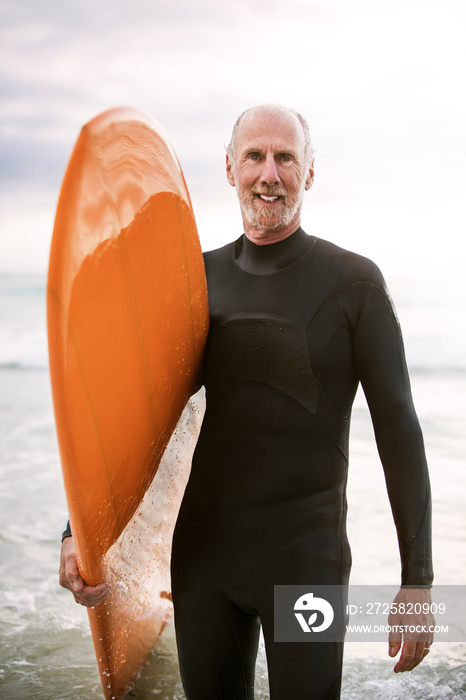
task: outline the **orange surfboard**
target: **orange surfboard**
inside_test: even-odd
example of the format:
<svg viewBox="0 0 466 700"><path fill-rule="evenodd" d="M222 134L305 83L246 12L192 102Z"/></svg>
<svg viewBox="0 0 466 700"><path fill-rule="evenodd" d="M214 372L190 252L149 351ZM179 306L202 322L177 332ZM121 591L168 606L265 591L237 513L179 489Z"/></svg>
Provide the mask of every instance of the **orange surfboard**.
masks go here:
<svg viewBox="0 0 466 700"><path fill-rule="evenodd" d="M88 612L105 698L123 698L159 636L171 612L169 570L171 533L187 476L186 458L193 446L200 415L183 412L188 401L198 387L201 361L208 329L207 293L203 261L189 195L177 158L158 123L133 108L118 108L102 113L83 127L68 165L58 203L50 256L47 297L50 369L57 430L66 495L81 575L90 586L108 580L113 588L105 602ZM180 430L175 429L180 419L185 422Z"/></svg>

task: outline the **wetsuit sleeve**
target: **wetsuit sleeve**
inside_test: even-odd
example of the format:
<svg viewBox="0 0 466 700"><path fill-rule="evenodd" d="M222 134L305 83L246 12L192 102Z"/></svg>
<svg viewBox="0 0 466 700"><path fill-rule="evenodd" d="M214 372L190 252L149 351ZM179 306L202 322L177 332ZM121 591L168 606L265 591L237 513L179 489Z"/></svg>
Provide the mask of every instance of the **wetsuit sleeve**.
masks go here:
<svg viewBox="0 0 466 700"><path fill-rule="evenodd" d="M378 450L383 465L389 498L397 531L402 569L402 586L430 587L433 577L431 547L431 499L429 479L422 433L413 403L400 326L391 300L381 279L381 284L365 284L355 293L359 298L358 315L353 337L354 359L356 371L363 387L370 411L375 433Z"/></svg>
<svg viewBox="0 0 466 700"><path fill-rule="evenodd" d="M65 538L72 537L72 533L69 518L68 517L64 524L61 536L61 539L62 543Z"/></svg>

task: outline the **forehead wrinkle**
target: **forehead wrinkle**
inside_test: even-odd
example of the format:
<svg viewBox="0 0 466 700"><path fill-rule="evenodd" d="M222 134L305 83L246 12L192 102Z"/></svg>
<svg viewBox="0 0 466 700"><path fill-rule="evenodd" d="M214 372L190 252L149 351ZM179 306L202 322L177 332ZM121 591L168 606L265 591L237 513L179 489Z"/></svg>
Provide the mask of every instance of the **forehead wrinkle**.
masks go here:
<svg viewBox="0 0 466 700"><path fill-rule="evenodd" d="M247 115L238 128L237 143L237 151L242 155L255 151L262 153L272 150L275 155L280 154L288 154L299 160L300 156L300 150L304 154L305 147L304 136L298 120L280 119L282 129L278 124L272 133L268 133L272 121L278 121L272 116L254 124L253 123L257 115ZM283 131L289 132L284 134Z"/></svg>

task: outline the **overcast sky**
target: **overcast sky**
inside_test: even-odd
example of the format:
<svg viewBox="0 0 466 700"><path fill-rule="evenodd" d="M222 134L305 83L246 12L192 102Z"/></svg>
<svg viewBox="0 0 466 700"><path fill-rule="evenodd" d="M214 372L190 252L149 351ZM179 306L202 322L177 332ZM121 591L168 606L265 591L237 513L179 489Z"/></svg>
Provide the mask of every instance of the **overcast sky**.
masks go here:
<svg viewBox="0 0 466 700"><path fill-rule="evenodd" d="M304 230L374 258L388 275L464 273L466 166L466 3L462 0L285 0L1 0L0 73L0 271L34 271L46 273L55 206L66 164L82 125L102 110L125 103L151 113L164 126L177 153L189 187L203 247L207 250L239 236L242 228L234 190L225 182L224 151L235 117L250 105L274 101L296 108L308 118L316 154L316 180L303 209Z"/></svg>

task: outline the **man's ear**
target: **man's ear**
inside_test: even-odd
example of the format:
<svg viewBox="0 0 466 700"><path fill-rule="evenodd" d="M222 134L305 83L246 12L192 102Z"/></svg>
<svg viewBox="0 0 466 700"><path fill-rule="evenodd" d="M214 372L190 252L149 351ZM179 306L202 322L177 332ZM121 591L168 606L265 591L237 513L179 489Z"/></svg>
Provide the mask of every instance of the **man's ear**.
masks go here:
<svg viewBox="0 0 466 700"><path fill-rule="evenodd" d="M305 185L305 190L309 190L312 186L314 181L314 159L311 164L309 169L308 174Z"/></svg>
<svg viewBox="0 0 466 700"><path fill-rule="evenodd" d="M234 165L231 161L228 155L226 155L226 171L228 182L234 187L236 186L236 182L234 172Z"/></svg>

